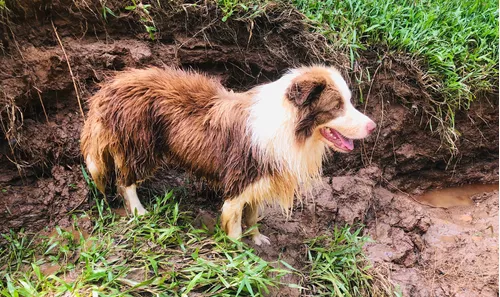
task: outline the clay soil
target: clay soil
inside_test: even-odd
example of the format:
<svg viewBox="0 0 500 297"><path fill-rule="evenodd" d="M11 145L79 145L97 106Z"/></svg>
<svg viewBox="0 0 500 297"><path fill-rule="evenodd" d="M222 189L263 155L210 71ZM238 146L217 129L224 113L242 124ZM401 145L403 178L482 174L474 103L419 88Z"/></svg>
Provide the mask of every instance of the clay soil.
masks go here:
<svg viewBox="0 0 500 297"><path fill-rule="evenodd" d="M373 239L364 249L376 268L400 286L405 296L498 296L498 191L475 194L472 205L442 209L420 204L412 198L430 189L476 183L481 184L498 183L498 89L479 96L469 111L458 111L456 118L456 128L461 136L457 144L458 150L453 157L436 132L429 130L430 99L439 99L439 95L426 92L422 80L422 71L418 62L398 53L387 52L382 48L371 48L362 53L355 67L371 73L372 81L358 83L348 70L349 62L345 55L330 48L322 37L311 33L298 12L288 8L269 6L266 12L252 20L234 18L222 23L222 13L213 6L162 3L162 9L153 8L152 14L158 31L153 41L133 12L103 19L100 1L62 1L35 1L12 7L9 13L3 15L0 30L0 232L16 231L37 232L46 226L69 225L72 212L91 208L94 203L82 174L82 160L79 150L79 133L83 120L79 105L86 111L86 101L111 74L129 67L174 66L197 69L219 77L228 88L239 90L276 79L289 67L319 62L337 66L350 78L354 99L363 91L365 102L355 100L355 104L378 123L377 133L368 140L357 142L355 151L348 155L332 154L326 164L324 183L315 188L314 199L307 199L296 207L291 218L286 220L279 210L268 209L262 217L262 231L271 237L272 246L256 247L258 253L270 261L280 257L297 268L306 267L304 240L317 236L336 225L363 224L365 233ZM202 217L215 217L222 201L218 196L199 187L186 186L183 174L164 171L143 186L140 192L146 197L172 187L185 186L189 194L182 204ZM115 12L122 7L109 0L106 5ZM291 297L298 292L292 291L276 294Z"/></svg>

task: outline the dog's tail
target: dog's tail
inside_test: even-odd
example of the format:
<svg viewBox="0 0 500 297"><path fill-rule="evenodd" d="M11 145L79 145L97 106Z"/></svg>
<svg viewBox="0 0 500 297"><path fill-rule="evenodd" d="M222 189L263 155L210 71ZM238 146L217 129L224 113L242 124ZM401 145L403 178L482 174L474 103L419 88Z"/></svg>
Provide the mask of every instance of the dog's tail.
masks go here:
<svg viewBox="0 0 500 297"><path fill-rule="evenodd" d="M81 150L85 160L88 169L97 188L101 193L105 194L106 185L107 185L110 174L109 170L114 166L109 150L109 143L110 139L103 128L101 123L90 117L88 117L84 124L81 135Z"/></svg>

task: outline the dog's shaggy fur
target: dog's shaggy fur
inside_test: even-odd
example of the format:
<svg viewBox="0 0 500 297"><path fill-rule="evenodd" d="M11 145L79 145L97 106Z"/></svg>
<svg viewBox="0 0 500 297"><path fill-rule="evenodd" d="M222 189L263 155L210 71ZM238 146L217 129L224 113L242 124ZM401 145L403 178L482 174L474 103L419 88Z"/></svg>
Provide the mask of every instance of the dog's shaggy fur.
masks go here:
<svg viewBox="0 0 500 297"><path fill-rule="evenodd" d="M197 176L205 178L223 191L225 199L221 219L222 226L230 237L237 238L242 235L241 220L244 211L246 225L250 227L257 223L259 206L268 202L277 202L286 209L292 208L294 196L304 187L320 176L322 161L328 146L343 153L353 149L352 139L364 138L375 129L375 123L355 109L350 102L350 91L338 71L330 67L314 66L294 69L275 82L256 87L244 93L236 93L227 90L218 82L204 75L173 69L162 69L154 68L121 72L90 99L90 110L82 131L81 147L87 166L98 189L104 193L110 175L114 170L119 191L124 197L130 210L142 215L146 212L136 195L136 184L152 175L155 169L165 164L181 166ZM254 228L251 236L256 244L269 243L269 239Z"/></svg>

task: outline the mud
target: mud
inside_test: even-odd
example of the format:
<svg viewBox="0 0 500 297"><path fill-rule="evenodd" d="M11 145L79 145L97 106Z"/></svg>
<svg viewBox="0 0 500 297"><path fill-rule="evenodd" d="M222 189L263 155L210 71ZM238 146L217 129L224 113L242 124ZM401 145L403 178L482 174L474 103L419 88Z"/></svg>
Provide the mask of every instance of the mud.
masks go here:
<svg viewBox="0 0 500 297"><path fill-rule="evenodd" d="M365 245L365 253L379 272L390 278L393 283L400 288L404 296L498 296L498 188L486 187L487 192L482 191L472 197L473 205L438 208L422 205L407 195L391 192L372 181L372 176L378 174L379 168L369 167L354 175L324 178L322 183L316 186L313 199L304 198L303 203L297 203L292 216L287 219L279 208L268 208L263 212L260 231L269 237L273 244L264 246L255 246L257 253L265 259L272 260L281 259L302 271L308 268L306 240L333 230L334 226L355 225L365 225L365 232L373 241ZM205 210L199 210L199 220L209 227L214 222L217 212ZM286 293L276 292L276 296L301 296L299 291L287 289ZM307 286L306 279L295 276L284 281L298 283ZM244 239L250 244L250 239Z"/></svg>
<svg viewBox="0 0 500 297"><path fill-rule="evenodd" d="M350 64L344 53L333 52L321 36L311 33L298 12L286 7L269 5L266 12L251 21L235 17L225 22L220 21L222 14L216 7L160 1L163 9L153 6L151 12L158 30L152 42L136 15L122 11L119 17L102 19L100 2L61 0L43 6L38 1L13 5L0 24L0 232L17 231L36 232L45 227L61 226L70 228L72 212L91 208L93 203L81 170L82 160L79 151L79 133L83 120L79 105L86 111L86 101L112 73L131 67L172 66L197 69L217 76L229 88L240 90L275 79L289 67L319 62L337 66L345 73ZM371 48L362 53L355 66L358 72L349 75L354 98L364 98L363 102L355 99L355 105L376 120L379 129L373 137L355 144L356 150L349 155L333 153L326 165L324 184L315 188L313 198L304 198L288 220L276 209L267 210L262 221L262 230L273 242L272 246L258 248L258 252L267 259L281 258L296 267L307 267L304 240L346 223L366 225L365 232L376 241L365 247L369 257L401 286L406 296L498 296L498 191L472 197L473 205L438 209L420 204L411 199L430 190L475 183L498 183L498 90L480 95L469 111L459 111L456 116L456 128L460 136L454 158L436 131L429 130L431 100L440 100L439 95L425 92L420 63L402 55L386 53L383 48ZM212 222L222 202L217 194L207 190L202 183L189 181L181 172L164 171L140 188L141 197L148 197L174 187L184 197L180 204L198 214L198 222ZM372 79L359 82L356 78L360 71L369 72ZM106 5L115 11L121 10L118 1L107 1ZM118 207L122 203L111 196L111 202Z"/></svg>
<svg viewBox="0 0 500 297"><path fill-rule="evenodd" d="M369 258L396 284L400 286L404 296L498 296L498 190L492 192L479 194L474 198L475 204L471 206L440 209L421 205L404 195L392 193L385 189L372 183L358 175L352 176L333 177L330 186L327 179L316 197L315 202L308 207L297 209L291 219L287 221L276 211L267 212L262 221L262 232L270 236L273 245L256 249L266 258L275 259L279 256L300 268L308 263L304 262L306 251L303 241L308 238L323 233L335 225L362 223L366 224L366 233L375 241L364 246ZM348 192L344 189L355 189Z"/></svg>
<svg viewBox="0 0 500 297"><path fill-rule="evenodd" d="M369 233L376 242L372 245L367 246L368 256L377 263L386 263L390 260L391 277L395 282L404 284L403 291L405 296L498 296L498 231L491 231L498 227L498 191L483 194L485 199L473 206L459 207L447 209L432 208L427 206L417 206L414 202L397 195L390 196L383 190L378 190L376 195L382 198L380 207L389 207L396 211L400 211L405 209L397 204L404 204L407 210L401 217L401 221L397 222L386 214L377 219L377 223L369 225ZM396 208L392 205L396 200ZM408 210L413 208L413 214Z"/></svg>

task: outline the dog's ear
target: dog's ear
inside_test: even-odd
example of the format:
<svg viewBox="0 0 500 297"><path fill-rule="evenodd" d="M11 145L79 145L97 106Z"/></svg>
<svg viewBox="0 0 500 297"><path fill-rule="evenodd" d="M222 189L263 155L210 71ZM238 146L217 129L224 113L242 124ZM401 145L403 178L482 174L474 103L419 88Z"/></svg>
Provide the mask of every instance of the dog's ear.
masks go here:
<svg viewBox="0 0 500 297"><path fill-rule="evenodd" d="M298 106L305 106L310 104L319 98L326 86L326 81L322 80L303 78L300 78L293 80L291 86L288 88L287 93L288 98Z"/></svg>

